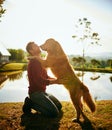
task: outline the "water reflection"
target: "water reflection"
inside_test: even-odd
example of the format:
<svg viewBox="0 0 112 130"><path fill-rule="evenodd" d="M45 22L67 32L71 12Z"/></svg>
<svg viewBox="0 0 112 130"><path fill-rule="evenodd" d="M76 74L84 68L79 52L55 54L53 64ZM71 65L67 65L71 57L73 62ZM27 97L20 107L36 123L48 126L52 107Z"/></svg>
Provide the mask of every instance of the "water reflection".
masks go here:
<svg viewBox="0 0 112 130"><path fill-rule="evenodd" d="M10 79L8 80L13 80L11 81L16 80L17 80L21 78L22 78L23 72L24 71L12 71L10 72L1 72L0 75L0 80L1 78L2 77L6 77Z"/></svg>
<svg viewBox="0 0 112 130"><path fill-rule="evenodd" d="M14 72L10 71L12 72L1 72L0 75L0 89L4 86L6 81L8 80L11 81L17 80L22 78L23 72L24 71L12 71Z"/></svg>
<svg viewBox="0 0 112 130"><path fill-rule="evenodd" d="M85 76L84 77L84 84L86 84L89 89L91 93L94 98L94 99L101 100L112 100L112 93L111 95L112 91L112 82L110 80L111 75L112 75L111 73L97 73L95 74L99 76L101 77L95 80L91 80L91 78L94 74L93 72L86 72Z"/></svg>
<svg viewBox="0 0 112 130"><path fill-rule="evenodd" d="M7 77L7 81L6 79L4 83L3 81L0 88L0 102L17 102L24 101L24 100L27 95L28 91L27 92L28 87L28 83L26 71L15 71L13 72L6 72L0 73L0 77L5 76Z"/></svg>
<svg viewBox="0 0 112 130"><path fill-rule="evenodd" d="M28 92L28 85L27 72L25 71L17 71L13 72L8 72L0 73L0 79L4 80L3 79L4 76L5 81L3 85L3 82L0 86L1 86L0 93L0 102L17 102L24 101L24 98L27 96ZM99 73L95 73L101 77L95 80L91 80L91 78L94 74L91 72L85 72L83 76L83 81L88 87L90 91L90 92L95 99L100 100L112 100L112 93L111 95L112 89L112 83L110 79L112 76L111 74ZM56 85L51 85L47 86L47 92L51 93L59 99L59 100L70 101L69 93L68 92L64 87L63 85L58 85L54 84ZM82 78L80 75L80 80L82 80ZM51 76L53 75L49 73L50 77Z"/></svg>
<svg viewBox="0 0 112 130"><path fill-rule="evenodd" d="M8 78L6 75L1 75L0 78L0 88L2 88L3 87L5 82Z"/></svg>

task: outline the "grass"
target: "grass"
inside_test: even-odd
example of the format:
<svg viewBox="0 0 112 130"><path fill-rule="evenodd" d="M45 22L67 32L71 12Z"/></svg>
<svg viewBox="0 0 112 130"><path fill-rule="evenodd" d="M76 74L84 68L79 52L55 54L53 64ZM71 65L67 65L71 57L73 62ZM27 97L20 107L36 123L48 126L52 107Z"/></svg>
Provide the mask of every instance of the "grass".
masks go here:
<svg viewBox="0 0 112 130"><path fill-rule="evenodd" d="M24 69L26 66L26 64L24 63L10 63L6 64L2 67L0 69L1 72L6 71L11 71L24 70Z"/></svg>
<svg viewBox="0 0 112 130"><path fill-rule="evenodd" d="M112 126L112 100L107 100L109 101L97 101L96 103L97 109L95 113L91 113L85 106L84 108L84 112L89 119L88 122L83 122L82 118L81 120L82 121L78 123L72 122L72 119L77 116L74 108L71 102L62 102L62 110L57 118L46 118L41 116L33 111L32 110L33 114L31 116L21 115L23 114L21 109L22 109L23 102L13 103L0 103L0 130L111 130ZM24 126L19 125L22 123Z"/></svg>

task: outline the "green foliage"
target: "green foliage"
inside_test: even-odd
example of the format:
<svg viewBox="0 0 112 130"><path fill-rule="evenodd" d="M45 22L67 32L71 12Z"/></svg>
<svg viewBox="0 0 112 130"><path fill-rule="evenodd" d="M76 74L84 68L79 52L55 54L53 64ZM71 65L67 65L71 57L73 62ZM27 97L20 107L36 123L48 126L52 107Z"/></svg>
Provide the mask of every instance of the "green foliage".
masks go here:
<svg viewBox="0 0 112 130"><path fill-rule="evenodd" d="M0 67L0 71L10 71L23 70L25 69L26 65L25 63L9 63L5 65L1 68Z"/></svg>
<svg viewBox="0 0 112 130"><path fill-rule="evenodd" d="M4 4L2 3L6 0L0 0L0 18L1 18L3 14L4 14L6 10L4 9L2 5Z"/></svg>
<svg viewBox="0 0 112 130"><path fill-rule="evenodd" d="M21 61L21 62L25 60L26 53L24 53L26 52L21 49L8 49L9 53L10 51L11 56L9 58L10 61Z"/></svg>
<svg viewBox="0 0 112 130"><path fill-rule="evenodd" d="M73 56L72 60L74 63L74 65L82 67L81 66L84 64L82 63L86 63L86 59L82 57L76 57L78 58L74 57Z"/></svg>
<svg viewBox="0 0 112 130"><path fill-rule="evenodd" d="M74 68L80 68L81 69L83 65L84 68L85 69L94 69L92 68L97 69L98 68L99 69L101 68L104 69L102 68L107 69L112 69L112 60L110 59L104 59L106 60L99 59L89 58L88 60L88 57L85 57L83 60L83 58L79 56L80 57L74 57L76 56L69 58L70 64L74 66ZM84 63L84 67L83 64L83 62Z"/></svg>
<svg viewBox="0 0 112 130"><path fill-rule="evenodd" d="M112 59L108 59L107 63L109 67L110 66L112 69Z"/></svg>
<svg viewBox="0 0 112 130"><path fill-rule="evenodd" d="M96 67L101 64L100 63L98 60L94 59L93 60L92 58L91 63L94 67Z"/></svg>

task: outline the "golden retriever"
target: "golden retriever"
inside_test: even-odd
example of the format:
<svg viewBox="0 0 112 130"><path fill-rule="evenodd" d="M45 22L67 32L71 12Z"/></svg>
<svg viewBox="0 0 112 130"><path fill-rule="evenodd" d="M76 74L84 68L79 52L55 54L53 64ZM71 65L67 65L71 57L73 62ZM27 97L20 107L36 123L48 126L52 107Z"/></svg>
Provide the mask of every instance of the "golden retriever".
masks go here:
<svg viewBox="0 0 112 130"><path fill-rule="evenodd" d="M77 114L76 120L75 118L74 121L79 121L80 117L81 113L83 117L83 119L87 119L83 112L82 113L83 106L81 101L82 97L84 101L85 102L92 112L94 112L96 108L93 100L87 87L81 82L79 78L75 75L74 70L71 66L66 55L63 50L61 46L58 42L53 39L48 39L45 43L40 46L42 49L43 50L47 51L48 53L47 59L45 61L41 60L40 61L43 67L49 67L54 75L58 78L59 82L64 85L65 88L69 91L70 97L76 110Z"/></svg>

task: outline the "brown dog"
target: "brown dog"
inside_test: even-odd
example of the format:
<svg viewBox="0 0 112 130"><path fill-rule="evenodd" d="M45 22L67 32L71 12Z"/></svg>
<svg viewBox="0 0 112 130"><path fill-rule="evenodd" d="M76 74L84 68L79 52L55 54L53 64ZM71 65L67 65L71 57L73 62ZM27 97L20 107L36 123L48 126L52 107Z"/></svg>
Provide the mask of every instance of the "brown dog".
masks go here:
<svg viewBox="0 0 112 130"><path fill-rule="evenodd" d="M72 101L75 108L76 108L77 116L76 120L73 121L79 121L81 113L84 119L86 119L86 117L82 111L83 107L81 100L82 96L84 101L93 113L95 110L95 105L94 101L93 101L88 89L79 79L75 74L73 69L69 63L69 62L66 55L63 50L59 43L53 39L48 39L44 44L40 46L43 50L47 51L48 53L47 59L44 61L40 60L40 61L42 65L43 66L47 68L48 67L50 68L54 75L58 78L60 83L64 85L67 90L68 90Z"/></svg>

